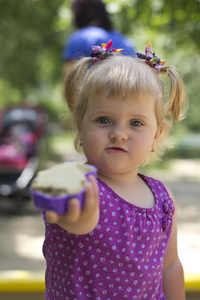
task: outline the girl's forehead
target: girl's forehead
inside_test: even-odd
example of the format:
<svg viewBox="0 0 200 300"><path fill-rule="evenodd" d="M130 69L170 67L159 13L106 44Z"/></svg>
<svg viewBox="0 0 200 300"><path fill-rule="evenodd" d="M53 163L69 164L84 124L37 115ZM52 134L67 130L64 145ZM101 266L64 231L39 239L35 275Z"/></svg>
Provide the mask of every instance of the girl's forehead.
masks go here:
<svg viewBox="0 0 200 300"><path fill-rule="evenodd" d="M152 71L150 67L143 63L139 63L136 59L121 57L120 61L115 57L114 57L102 64L100 64L91 68L88 73L83 84L83 90L86 94L90 95L97 96L103 91L107 90L109 97L114 97L118 96L121 98L125 98L132 95L136 96L145 93L155 94L162 92L160 81L157 75L154 71Z"/></svg>
<svg viewBox="0 0 200 300"><path fill-rule="evenodd" d="M87 105L86 114L91 114L102 112L106 113L110 112L116 112L116 110L119 110L119 113L125 112L130 113L134 113L136 108L141 114L142 112L143 111L151 111L155 113L156 109L155 110L156 104L156 100L154 96L146 94L140 95L135 94L137 95L128 96L125 98L118 96L113 97L109 97L109 93L105 91L93 97L91 97Z"/></svg>
<svg viewBox="0 0 200 300"><path fill-rule="evenodd" d="M89 96L88 99L88 103L97 103L102 101L102 99L106 100L107 101L111 100L116 101L122 101L127 102L125 101L142 102L150 102L148 101L155 103L155 100L156 98L154 94L147 93L143 91L139 92L135 92L129 93L126 95L121 94L116 94L116 95L111 93L109 89L102 91Z"/></svg>

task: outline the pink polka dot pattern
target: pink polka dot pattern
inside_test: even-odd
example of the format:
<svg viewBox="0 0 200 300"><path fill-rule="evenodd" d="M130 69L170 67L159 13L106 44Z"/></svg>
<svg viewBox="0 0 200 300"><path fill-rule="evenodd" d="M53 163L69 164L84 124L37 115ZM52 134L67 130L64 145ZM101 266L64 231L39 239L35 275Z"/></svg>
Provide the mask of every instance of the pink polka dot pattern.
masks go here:
<svg viewBox="0 0 200 300"><path fill-rule="evenodd" d="M43 250L47 265L45 280L46 284L45 300L69 300L90 299L94 300L131 299L166 300L162 290L162 270L164 257L170 236L172 224L172 218L174 211L174 206L164 185L158 181L140 174L141 178L146 181L155 196L156 202L155 207L146 209L135 206L127 202L121 198L103 182L98 179L100 194L100 221L96 228L88 234L84 235L75 235L67 232L58 226L46 224L46 235Z"/></svg>

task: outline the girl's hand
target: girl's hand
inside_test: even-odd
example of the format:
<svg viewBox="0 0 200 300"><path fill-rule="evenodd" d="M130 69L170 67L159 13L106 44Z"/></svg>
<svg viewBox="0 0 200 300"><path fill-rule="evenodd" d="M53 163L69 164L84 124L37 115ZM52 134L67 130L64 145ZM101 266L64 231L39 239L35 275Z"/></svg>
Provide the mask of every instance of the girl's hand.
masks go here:
<svg viewBox="0 0 200 300"><path fill-rule="evenodd" d="M53 211L46 211L45 213L46 221L51 224L57 224L65 230L71 233L76 234L87 234L95 228L98 223L99 217L99 193L97 184L94 176L89 176L89 182L86 183L86 189L84 206L81 210L78 199L74 198L69 201L68 206L68 210L66 214L60 215L57 214Z"/></svg>

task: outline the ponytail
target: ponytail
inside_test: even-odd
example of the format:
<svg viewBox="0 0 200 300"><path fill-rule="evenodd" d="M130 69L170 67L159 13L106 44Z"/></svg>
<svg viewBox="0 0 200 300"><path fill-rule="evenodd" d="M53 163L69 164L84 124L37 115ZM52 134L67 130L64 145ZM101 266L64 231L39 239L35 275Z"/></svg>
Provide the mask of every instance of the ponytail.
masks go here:
<svg viewBox="0 0 200 300"><path fill-rule="evenodd" d="M87 57L77 61L73 66L71 70L67 76L65 80L65 98L67 102L69 108L72 113L73 113L75 108L76 108L78 96L79 96L81 88L81 84L84 77L88 69L89 64L93 61L93 58Z"/></svg>
<svg viewBox="0 0 200 300"><path fill-rule="evenodd" d="M185 87L183 82L179 74L176 70L174 66L167 66L163 68L162 67L161 72L167 73L169 77L171 85L169 100L167 104L166 115L171 115L173 120L177 122L183 119L184 117L184 112L182 109L186 110L186 96Z"/></svg>

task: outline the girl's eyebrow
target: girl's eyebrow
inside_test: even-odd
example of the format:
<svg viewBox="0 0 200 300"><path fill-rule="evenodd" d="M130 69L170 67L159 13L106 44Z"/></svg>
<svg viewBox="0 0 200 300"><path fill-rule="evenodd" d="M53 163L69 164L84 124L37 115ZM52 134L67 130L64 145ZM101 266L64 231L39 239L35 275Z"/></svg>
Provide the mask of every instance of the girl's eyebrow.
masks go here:
<svg viewBox="0 0 200 300"><path fill-rule="evenodd" d="M104 116L112 115L111 116L114 114L112 112L104 111L97 111L95 112L91 112L91 114L88 114L92 117L99 116L103 115ZM128 118L133 119L133 118L136 119L134 118L149 120L149 117L143 114L138 114L130 113L128 116Z"/></svg>
<svg viewBox="0 0 200 300"><path fill-rule="evenodd" d="M144 119L149 120L149 117L145 115L140 114L136 114L135 116L134 114L134 118Z"/></svg>
<svg viewBox="0 0 200 300"><path fill-rule="evenodd" d="M110 112L106 111L95 111L97 112L92 112L88 115L93 116L106 115L110 114Z"/></svg>

